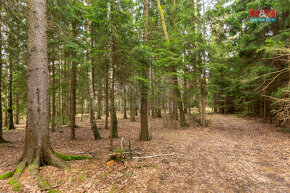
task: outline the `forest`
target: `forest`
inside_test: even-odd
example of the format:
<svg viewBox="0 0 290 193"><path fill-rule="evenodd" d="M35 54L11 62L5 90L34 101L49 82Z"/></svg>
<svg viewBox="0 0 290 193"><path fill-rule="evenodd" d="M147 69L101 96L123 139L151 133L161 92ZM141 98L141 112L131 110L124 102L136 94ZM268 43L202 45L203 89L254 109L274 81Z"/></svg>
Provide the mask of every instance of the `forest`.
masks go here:
<svg viewBox="0 0 290 193"><path fill-rule="evenodd" d="M290 0L48 0L0 0L0 192L167 192L290 192L290 133L290 53L289 43L290 31ZM270 21L257 22L256 17L274 19Z"/></svg>

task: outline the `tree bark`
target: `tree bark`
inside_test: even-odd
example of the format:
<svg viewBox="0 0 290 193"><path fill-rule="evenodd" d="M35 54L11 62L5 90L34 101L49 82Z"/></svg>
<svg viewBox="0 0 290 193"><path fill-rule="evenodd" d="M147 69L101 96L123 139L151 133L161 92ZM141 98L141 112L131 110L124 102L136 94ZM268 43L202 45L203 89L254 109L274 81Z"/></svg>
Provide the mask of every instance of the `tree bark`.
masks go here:
<svg viewBox="0 0 290 193"><path fill-rule="evenodd" d="M76 139L75 129L76 127L75 121L76 111L76 88L77 70L77 64L75 60L74 60L70 63L72 64L71 71L71 83L70 102L70 122L71 134L70 139L72 140ZM72 28L71 33L73 41L75 41L76 35L76 23L75 18L71 24ZM71 56L71 57L75 57L75 51L72 47ZM75 5L75 0L74 3Z"/></svg>
<svg viewBox="0 0 290 193"><path fill-rule="evenodd" d="M56 106L55 95L56 97L55 90L55 61L53 57L52 64L52 107L51 128L52 126L51 131L53 132L55 131L55 127L56 123L55 122L56 110Z"/></svg>
<svg viewBox="0 0 290 193"><path fill-rule="evenodd" d="M118 138L117 123L117 118L115 106L115 43L114 38L113 36L112 45L112 49L111 62L112 72L111 93L111 97L110 101L111 103L110 107L111 119L111 138Z"/></svg>
<svg viewBox="0 0 290 193"><path fill-rule="evenodd" d="M134 85L131 85L131 109L130 118L131 122L135 122L136 121L135 117L136 113L136 102L135 89ZM132 84L134 84L133 82Z"/></svg>
<svg viewBox="0 0 290 193"><path fill-rule="evenodd" d="M110 149L112 152L114 148L113 145L113 140L114 138L118 138L117 125L117 119L115 105L115 52L116 46L115 48L114 32L114 28L112 28L110 29L111 35L108 47L109 47L109 66L110 66L112 70L111 79L110 108L111 120L110 119L111 124L110 135ZM115 20L114 16L111 11L111 9L115 10L115 1L113 5L112 6L109 2L108 7L108 21L112 23L114 25Z"/></svg>
<svg viewBox="0 0 290 193"><path fill-rule="evenodd" d="M2 35L1 31L2 23L2 14L1 16L2 8L2 4L0 4L0 143L2 143L6 142L3 137L2 133L3 123L2 104L2 61L3 63L2 58Z"/></svg>
<svg viewBox="0 0 290 193"><path fill-rule="evenodd" d="M15 101L16 105L16 109L15 118L15 123L18 124L19 124L19 120L20 112L18 111L20 111L19 107L20 109L19 104L19 92L18 94L17 92Z"/></svg>
<svg viewBox="0 0 290 193"><path fill-rule="evenodd" d="M126 96L127 98L126 94L127 96L126 91L126 84L124 87L124 93L123 91L124 97L124 113L123 111L124 115L123 118L126 119L127 119L127 106L126 105L127 103Z"/></svg>
<svg viewBox="0 0 290 193"><path fill-rule="evenodd" d="M202 123L203 127L206 127L206 67L204 67L203 70L201 80L201 95L202 102L201 100L202 110ZM205 24L205 11L204 0L203 1L203 40L205 43L205 35L206 31ZM205 55L205 51L203 48L203 64L205 65L206 60Z"/></svg>
<svg viewBox="0 0 290 193"><path fill-rule="evenodd" d="M102 86L102 78L100 77L98 81L98 94L97 98L98 102L97 117L97 119L101 119L102 115L102 89L103 91Z"/></svg>
<svg viewBox="0 0 290 193"><path fill-rule="evenodd" d="M141 116L141 125L140 140L142 141L146 141L150 140L149 132L148 127L148 119L147 115L148 105L148 85L146 82L142 81L140 87L141 85L141 106L140 110ZM149 0L144 0L144 15L145 19L144 28L143 40L145 44L147 43L149 34L149 28L148 30L149 24ZM142 76L144 79L148 79L148 68L147 64L143 64L145 68L145 69L142 70Z"/></svg>
<svg viewBox="0 0 290 193"><path fill-rule="evenodd" d="M94 89L93 84L94 86L93 75L93 59L91 56L91 51L89 48L87 51L87 61L91 62L90 63L90 69L88 72L88 78L89 84L88 82L89 88L89 98L90 116L91 130L93 131L94 137L95 140L101 139L101 138L98 131L95 118L94 102L94 98L95 94L94 93ZM90 36L91 32L91 28L90 30L91 25L90 21L87 20L86 28L87 32L89 35ZM91 45L90 46L90 48L93 48L93 42L91 38L89 37L87 39L87 44ZM89 0L85 1L85 6L88 6L88 1Z"/></svg>
<svg viewBox="0 0 290 193"><path fill-rule="evenodd" d="M57 156L55 154L50 144L49 129L49 79L48 69L47 48L47 37L46 33L47 29L46 12L46 0L28 0L28 98L27 119L24 150L18 166L13 175L9 183L15 186L19 186L18 180L25 168L29 167L33 178L37 180L39 187L46 189L51 189L51 186L42 179L38 174L40 165L49 165L56 166L61 168L68 169L69 167L66 163Z"/></svg>
<svg viewBox="0 0 290 193"><path fill-rule="evenodd" d="M12 87L13 71L13 62L12 57L13 57L11 52L13 52L12 50L9 54L9 60L8 65L9 63L8 70L8 107L7 111L8 115L8 130L12 130L15 129L13 118L13 104Z"/></svg>
<svg viewBox="0 0 290 193"><path fill-rule="evenodd" d="M106 70L105 85L105 129L108 129L108 125L109 111L109 64L106 65Z"/></svg>
<svg viewBox="0 0 290 193"><path fill-rule="evenodd" d="M5 91L6 91L5 94L5 100L4 102L6 110L5 109L4 120L4 127L6 128L8 124L8 110L7 112L8 106L9 91L8 87L9 83L8 79L9 81L9 69L7 65L6 66L5 71L6 71L5 75L6 77L5 88L6 86Z"/></svg>

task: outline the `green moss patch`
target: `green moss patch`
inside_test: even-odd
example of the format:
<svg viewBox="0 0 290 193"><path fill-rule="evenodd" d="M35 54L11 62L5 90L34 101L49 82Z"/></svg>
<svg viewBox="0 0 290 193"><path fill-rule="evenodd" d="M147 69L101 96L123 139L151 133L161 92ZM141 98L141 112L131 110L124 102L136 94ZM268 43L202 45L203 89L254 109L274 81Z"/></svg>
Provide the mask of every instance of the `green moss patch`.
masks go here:
<svg viewBox="0 0 290 193"><path fill-rule="evenodd" d="M15 171L10 171L12 172L8 172L0 176L0 180L4 180L4 179L12 177Z"/></svg>
<svg viewBox="0 0 290 193"><path fill-rule="evenodd" d="M65 161L82 160L87 159L92 159L92 157L90 156L77 156L69 155L65 155L55 152L53 153L60 158Z"/></svg>

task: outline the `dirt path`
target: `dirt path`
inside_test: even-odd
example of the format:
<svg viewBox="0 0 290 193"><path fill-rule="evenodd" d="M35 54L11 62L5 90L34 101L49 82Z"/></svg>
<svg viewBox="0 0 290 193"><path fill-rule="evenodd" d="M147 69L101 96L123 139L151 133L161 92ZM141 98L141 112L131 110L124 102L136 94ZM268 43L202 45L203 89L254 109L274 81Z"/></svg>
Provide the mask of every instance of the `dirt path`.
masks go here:
<svg viewBox="0 0 290 193"><path fill-rule="evenodd" d="M66 154L89 151L94 152L94 158L90 160L74 161L70 163L73 170L69 172L64 172L56 168L47 166L41 168L41 175L50 182L58 190L62 192L159 192L239 192L290 192L290 175L289 171L290 135L278 132L274 125L266 124L258 120L238 118L233 115L209 115L211 124L208 128L192 127L184 129L164 129L162 119L149 119L150 131L153 137L152 141L146 142L138 142L139 122L132 123L128 120L119 119L119 136L127 139L131 139L132 147L145 155L153 155L173 153L178 153L177 155L152 158L140 161L127 161L123 164L115 164L108 167L106 161L110 152L107 149L109 132L101 128L100 133L103 139L99 141L93 140L92 134L88 126L88 122L78 122L77 140L69 141L69 127L58 128L57 132L51 134L53 148L58 152ZM14 131L4 132L4 137L14 143L0 145L0 173L12 170L13 166L8 166L20 157L23 146L24 129ZM28 192L39 189L26 171L21 178L23 192ZM0 182L0 191L11 191L11 187L6 180ZM120 139L116 139L115 145L120 144ZM97 124L103 126L103 119ZM193 126L192 119L187 121Z"/></svg>

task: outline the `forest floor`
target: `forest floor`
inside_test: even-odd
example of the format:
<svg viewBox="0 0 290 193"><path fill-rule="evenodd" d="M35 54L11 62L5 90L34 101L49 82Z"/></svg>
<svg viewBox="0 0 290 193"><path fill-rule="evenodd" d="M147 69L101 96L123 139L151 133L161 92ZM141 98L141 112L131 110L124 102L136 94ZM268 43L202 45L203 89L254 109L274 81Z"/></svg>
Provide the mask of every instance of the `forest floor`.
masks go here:
<svg viewBox="0 0 290 193"><path fill-rule="evenodd" d="M280 133L275 125L266 123L259 119L249 118L239 118L234 115L223 115L213 114L208 116L210 123L208 127L202 128L195 123L192 118L188 118L189 128L164 129L164 119L149 119L150 132L153 140L141 143L138 139L140 119L132 123L129 119L125 120L120 117L118 121L119 131L119 139L114 140L115 147L120 145L121 137L125 139L125 146L131 139L131 146L134 151L140 152L144 155L177 154L138 160L128 160L123 163L114 163L109 166L107 162L110 152L108 148L109 142L108 138L109 130L101 129L100 133L103 139L95 142L87 119L82 122L78 119L77 140L69 140L70 129L66 126L58 128L56 132L51 133L51 143L55 151L64 154L77 155L81 152L89 152L93 155L93 159L74 161L67 162L72 166L72 171L63 171L57 168L49 166L41 167L40 175L50 182L53 187L61 192L162 192L170 193L177 192L271 192L290 192L290 133ZM25 134L24 129L25 125L17 125L17 130L9 131L4 131L4 138L12 143L0 144L0 174L16 169L11 164L21 156ZM35 181L31 178L27 170L20 178L22 192L39 191ZM0 184L0 192L12 192L12 186L7 184L9 180L2 180ZM104 120L97 120L98 126L103 128Z"/></svg>

